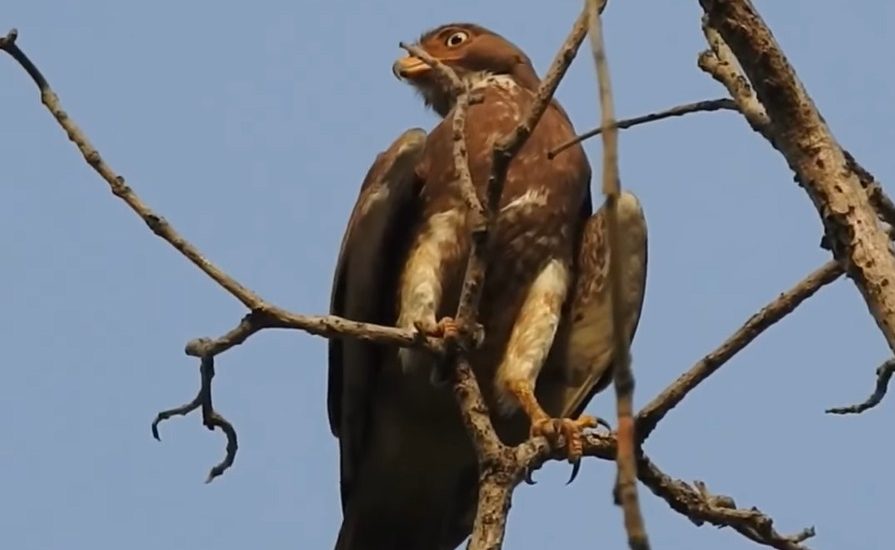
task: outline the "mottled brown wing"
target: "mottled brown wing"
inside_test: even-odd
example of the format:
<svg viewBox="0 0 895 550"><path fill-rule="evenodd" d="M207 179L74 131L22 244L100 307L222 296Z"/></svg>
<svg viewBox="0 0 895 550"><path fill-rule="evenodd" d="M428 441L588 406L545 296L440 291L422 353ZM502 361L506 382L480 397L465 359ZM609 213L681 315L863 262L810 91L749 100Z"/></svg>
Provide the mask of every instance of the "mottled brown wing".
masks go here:
<svg viewBox="0 0 895 550"><path fill-rule="evenodd" d="M604 204L586 223L577 261L577 278L567 319L567 332L564 339L560 362L565 383L561 417L578 417L595 394L601 391L611 382L613 361L612 320L608 275L609 251L606 229ZM622 295L627 314L624 327L630 342L636 332L644 299L647 270L647 232L646 221L637 197L626 190L618 200L619 227L622 237L625 278Z"/></svg>
<svg viewBox="0 0 895 550"><path fill-rule="evenodd" d="M422 154L427 136L425 130L414 128L404 132L386 150L379 154L365 177L344 234L334 274L330 310L331 314L358 321L377 323L390 323L393 296L382 289L392 288L399 271L400 242L412 215L418 194L418 184L414 170ZM331 430L340 441L342 497L344 502L354 476L354 469L363 447L370 393L376 376L382 352L382 346L353 339L330 339L328 358L329 363L327 404Z"/></svg>

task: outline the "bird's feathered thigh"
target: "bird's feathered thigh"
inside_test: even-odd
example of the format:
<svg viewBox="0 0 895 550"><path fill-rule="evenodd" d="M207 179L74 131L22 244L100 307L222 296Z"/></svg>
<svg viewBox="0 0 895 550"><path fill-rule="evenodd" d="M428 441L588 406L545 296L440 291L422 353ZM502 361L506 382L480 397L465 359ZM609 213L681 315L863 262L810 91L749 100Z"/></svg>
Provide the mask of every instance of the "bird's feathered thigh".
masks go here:
<svg viewBox="0 0 895 550"><path fill-rule="evenodd" d="M539 346L531 344L544 339L548 350L558 323L559 308L567 295L576 240L583 224L582 205L586 198L591 170L580 147L552 160L547 159L546 151L575 134L565 114L554 104L549 107L526 143L510 164L499 206L499 217L489 243L487 276L478 317L485 330L485 344L472 356L472 363L486 398L493 411L514 412L515 407L498 375L498 366L508 353L522 354ZM431 320L455 314L470 247L469 229L453 160L452 118L450 114L430 134L418 173L423 185L421 193L421 215L399 290L399 319L416 319L427 308L437 304ZM514 130L531 105L535 95L506 77L490 76L479 81L481 102L473 102L468 111L466 135L470 172L479 197L485 197L494 143ZM521 418L516 429L500 434L515 441L526 434ZM427 413L434 413L425 391L419 404ZM507 365L542 363L544 358L531 357L529 361L508 361ZM512 338L522 349L507 349L513 331L519 334ZM525 302L533 290L540 293L537 300Z"/></svg>

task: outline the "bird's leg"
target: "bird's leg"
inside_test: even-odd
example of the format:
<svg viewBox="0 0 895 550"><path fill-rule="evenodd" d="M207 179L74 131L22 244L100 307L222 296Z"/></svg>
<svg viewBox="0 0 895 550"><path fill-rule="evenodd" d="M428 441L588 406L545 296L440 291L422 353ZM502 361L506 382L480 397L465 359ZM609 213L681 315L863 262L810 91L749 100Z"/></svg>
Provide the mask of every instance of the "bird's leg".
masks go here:
<svg viewBox="0 0 895 550"><path fill-rule="evenodd" d="M401 328L415 329L420 335L446 337L456 337L457 326L451 318L437 320L436 315L442 301L443 287L443 265L459 253L459 236L464 227L465 218L460 210L452 209L433 215L428 219L410 253L402 273L399 290L399 308L397 326ZM432 357L428 352L418 349L402 348L399 353L402 368L406 372L415 371L424 366L433 366Z"/></svg>
<svg viewBox="0 0 895 550"><path fill-rule="evenodd" d="M583 430L598 426L597 419L585 415L577 419L565 418L551 418L537 401L534 390L538 375L551 349L559 322L568 285L568 270L559 262L555 260L549 263L534 281L520 310L509 339L505 355L497 371L498 395L505 411L509 412L518 406L529 417L531 425L530 432L532 436L545 436L554 447L559 445L559 436L563 438L567 456L570 462L577 463L583 453Z"/></svg>

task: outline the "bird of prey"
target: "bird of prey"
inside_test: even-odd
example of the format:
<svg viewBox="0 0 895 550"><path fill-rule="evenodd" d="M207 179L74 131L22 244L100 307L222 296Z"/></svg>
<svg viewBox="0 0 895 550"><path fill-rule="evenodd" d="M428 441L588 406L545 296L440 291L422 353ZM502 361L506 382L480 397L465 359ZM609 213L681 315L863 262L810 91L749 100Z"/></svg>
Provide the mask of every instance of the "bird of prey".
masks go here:
<svg viewBox="0 0 895 550"><path fill-rule="evenodd" d="M579 144L550 160L546 151L574 136L574 127L559 104L553 101L508 169L497 222L490 238L487 273L478 316L486 338L469 357L499 436L508 445L518 444L531 435L546 434L552 443L580 441L582 430L595 425L595 419L581 414L592 397L610 382L612 370L612 327L607 276L609 254L602 210L592 215L589 162ZM455 548L469 534L477 505L477 461L450 388L430 380L435 358L425 353L352 339L332 339L329 345L328 413L332 431L339 440L343 520L335 549L436 550ZM456 311L471 240L452 155L452 119L456 93L419 59L409 55L394 62L393 73L414 87L442 119L428 135L423 129L409 129L376 158L363 182L344 235L334 275L330 313L351 319L441 334L450 326L449 318ZM421 35L418 46L455 70L479 98L468 109L466 136L471 176L478 195L484 197L495 141L513 130L531 106L540 81L528 57L512 43L480 25L446 24ZM624 329L632 339L640 316L646 278L646 226L637 197L625 192L619 202L626 276L623 297L628 313ZM574 445L566 444L570 460L576 460Z"/></svg>

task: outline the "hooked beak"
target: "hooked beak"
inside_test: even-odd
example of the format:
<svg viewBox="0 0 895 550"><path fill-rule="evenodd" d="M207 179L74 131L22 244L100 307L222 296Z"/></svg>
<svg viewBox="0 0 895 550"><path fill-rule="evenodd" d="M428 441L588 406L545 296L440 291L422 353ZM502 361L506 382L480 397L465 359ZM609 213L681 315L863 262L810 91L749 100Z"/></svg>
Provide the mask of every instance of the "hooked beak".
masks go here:
<svg viewBox="0 0 895 550"><path fill-rule="evenodd" d="M432 68L419 58L408 55L397 60L393 65L392 70L394 75L400 79L416 80L430 73Z"/></svg>

